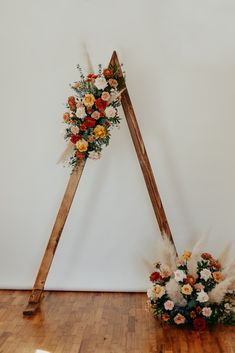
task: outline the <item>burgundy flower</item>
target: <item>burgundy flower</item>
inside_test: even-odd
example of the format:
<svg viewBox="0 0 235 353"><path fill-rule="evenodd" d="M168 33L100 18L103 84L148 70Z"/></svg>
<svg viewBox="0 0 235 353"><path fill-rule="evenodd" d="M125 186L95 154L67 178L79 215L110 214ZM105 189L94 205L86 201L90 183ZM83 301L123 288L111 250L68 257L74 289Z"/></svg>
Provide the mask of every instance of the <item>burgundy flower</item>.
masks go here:
<svg viewBox="0 0 235 353"><path fill-rule="evenodd" d="M203 318L199 318L201 317L194 319L193 322L194 328L199 331L201 331L205 329L206 327L206 320Z"/></svg>
<svg viewBox="0 0 235 353"><path fill-rule="evenodd" d="M77 141L80 140L81 136L80 138L80 135L76 135L72 134L71 133L70 140L73 144L76 144Z"/></svg>
<svg viewBox="0 0 235 353"><path fill-rule="evenodd" d="M106 106L107 106L107 102L103 100L100 98L99 98L95 101L95 105L98 110L101 111L105 110Z"/></svg>
<svg viewBox="0 0 235 353"><path fill-rule="evenodd" d="M154 282L154 281L162 279L162 278L159 272L153 272L150 276L150 281Z"/></svg>
<svg viewBox="0 0 235 353"><path fill-rule="evenodd" d="M87 128L91 128L95 126L96 122L96 119L95 119L91 117L87 117L84 119L84 123Z"/></svg>

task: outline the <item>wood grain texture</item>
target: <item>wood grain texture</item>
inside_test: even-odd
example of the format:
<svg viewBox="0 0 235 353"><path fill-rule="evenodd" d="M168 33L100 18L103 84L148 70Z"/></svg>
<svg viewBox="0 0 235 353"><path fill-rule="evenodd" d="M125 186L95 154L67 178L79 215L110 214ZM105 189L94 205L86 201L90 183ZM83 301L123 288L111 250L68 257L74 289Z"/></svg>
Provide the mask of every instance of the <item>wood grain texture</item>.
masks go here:
<svg viewBox="0 0 235 353"><path fill-rule="evenodd" d="M166 234L174 245L174 242L170 228L164 209L161 199L154 176L148 156L135 114L134 110L128 91L127 86L121 97L121 101L124 112L130 132L139 161L143 174L147 188L152 204L159 227L162 235ZM109 64L115 64L117 65L120 77L123 77L123 74L120 63L118 59L117 53L114 51L111 59Z"/></svg>
<svg viewBox="0 0 235 353"><path fill-rule="evenodd" d="M35 282L32 292L29 299L29 303L23 313L25 315L33 315L37 309L41 299L47 277L53 260L54 255L64 227L75 194L83 171L85 165L85 161L80 161L78 166L71 175L60 206L46 249L43 257L41 263Z"/></svg>
<svg viewBox="0 0 235 353"><path fill-rule="evenodd" d="M142 293L111 293L45 292L45 300L41 304L38 314L30 319L26 317L22 318L22 310L29 293L22 291L0 291L0 353L39 353L39 350L51 353L235 353L235 327L219 326L211 330L203 332L197 332L186 329L182 330L175 327L163 327L145 309L146 295Z"/></svg>

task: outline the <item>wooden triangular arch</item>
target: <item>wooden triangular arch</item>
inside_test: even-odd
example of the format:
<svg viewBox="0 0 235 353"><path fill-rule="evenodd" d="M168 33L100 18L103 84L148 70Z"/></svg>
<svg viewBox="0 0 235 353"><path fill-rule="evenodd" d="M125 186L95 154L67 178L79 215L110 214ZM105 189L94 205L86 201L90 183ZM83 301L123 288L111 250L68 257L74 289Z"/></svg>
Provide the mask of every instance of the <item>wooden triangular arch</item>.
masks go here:
<svg viewBox="0 0 235 353"><path fill-rule="evenodd" d="M45 251L29 300L27 307L22 313L29 316L34 315L34 314L39 306L43 293L45 284L53 259L61 235L78 185L85 165L85 161L80 161L78 167L71 175L61 204ZM174 244L171 232L158 190L148 156L145 147L144 143L138 124L126 85L122 94L121 101L124 112L130 132L135 148L145 181L152 204L159 227L162 235L166 235L171 241ZM114 50L109 65L117 65L120 77L123 77L123 73L118 58L117 54Z"/></svg>

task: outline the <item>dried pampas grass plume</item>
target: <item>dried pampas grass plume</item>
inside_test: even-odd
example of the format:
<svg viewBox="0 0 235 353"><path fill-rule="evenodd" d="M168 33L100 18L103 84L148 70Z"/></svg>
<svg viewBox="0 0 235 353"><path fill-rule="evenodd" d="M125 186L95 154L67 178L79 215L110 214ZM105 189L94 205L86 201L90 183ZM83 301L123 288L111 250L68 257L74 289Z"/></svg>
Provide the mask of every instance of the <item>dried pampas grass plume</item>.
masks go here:
<svg viewBox="0 0 235 353"><path fill-rule="evenodd" d="M159 238L157 246L158 246L158 260L160 263L168 266L171 272L173 272L177 269L176 262L177 256L175 248L173 244L166 235L164 235L160 238Z"/></svg>
<svg viewBox="0 0 235 353"><path fill-rule="evenodd" d="M202 250L204 246L207 241L208 236L204 235L197 241L192 250L192 254L190 259L188 262L188 270L189 274L195 276L193 277L197 278L197 262L199 261Z"/></svg>
<svg viewBox="0 0 235 353"><path fill-rule="evenodd" d="M210 301L218 304L222 301L229 288L234 281L235 279L235 278L230 277L232 278L228 278L219 283L208 293Z"/></svg>
<svg viewBox="0 0 235 353"><path fill-rule="evenodd" d="M74 148L74 146L69 140L69 142L66 148L61 155L58 160L57 163L58 164L62 162L65 162L70 156Z"/></svg>
<svg viewBox="0 0 235 353"><path fill-rule="evenodd" d="M224 248L220 255L219 254L218 260L223 268L224 268L228 261L232 243L230 241Z"/></svg>
<svg viewBox="0 0 235 353"><path fill-rule="evenodd" d="M224 271L223 269L222 274L224 278L228 277L235 276L235 260L231 262L224 268Z"/></svg>
<svg viewBox="0 0 235 353"><path fill-rule="evenodd" d="M177 305L181 306L185 306L187 303L180 291L180 287L178 283L173 278L166 284L166 288L167 294L168 294L170 299Z"/></svg>

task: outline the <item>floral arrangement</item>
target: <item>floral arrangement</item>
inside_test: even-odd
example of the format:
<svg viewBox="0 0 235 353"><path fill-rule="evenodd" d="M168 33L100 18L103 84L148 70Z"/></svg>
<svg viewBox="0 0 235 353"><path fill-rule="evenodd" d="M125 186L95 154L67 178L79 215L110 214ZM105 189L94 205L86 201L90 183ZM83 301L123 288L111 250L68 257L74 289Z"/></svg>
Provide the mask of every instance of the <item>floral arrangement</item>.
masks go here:
<svg viewBox="0 0 235 353"><path fill-rule="evenodd" d="M90 73L85 77L80 66L77 66L80 73L80 81L72 83L71 87L74 91L74 95L69 96L67 100L67 110L63 115L63 121L66 125L64 139L69 142L67 147L59 161L64 161L68 160L69 165L75 168L80 160L84 160L88 158L99 160L103 146L108 146L110 139L110 131L113 126L117 126L120 122L120 118L117 109L120 104L121 94L125 86L124 77L120 74L117 65L111 65L107 68L103 70L100 64L98 74Z"/></svg>
<svg viewBox="0 0 235 353"><path fill-rule="evenodd" d="M220 323L231 324L235 324L235 307L234 303L235 293L235 262L227 264L229 247L228 245L217 260L211 254L201 251L200 245L201 241L196 244L192 252L186 250L179 258L176 254L175 249L168 239L164 237L160 246L161 260L155 264L155 271L149 276L153 286L147 291L148 299L148 305L154 316L160 318L161 322L182 326L187 325L192 326L197 330L204 330L208 325Z"/></svg>

